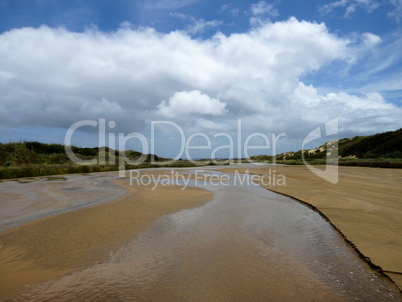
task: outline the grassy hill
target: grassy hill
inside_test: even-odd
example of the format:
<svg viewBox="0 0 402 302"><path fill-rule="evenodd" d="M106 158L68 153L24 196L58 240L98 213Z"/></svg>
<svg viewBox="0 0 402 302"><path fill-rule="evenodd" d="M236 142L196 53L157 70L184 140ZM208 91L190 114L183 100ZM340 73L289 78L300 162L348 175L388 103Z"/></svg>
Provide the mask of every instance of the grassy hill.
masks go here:
<svg viewBox="0 0 402 302"><path fill-rule="evenodd" d="M343 139L339 141L339 155L342 157L371 158L402 158L402 128L398 130L382 133L369 136L358 136L351 139Z"/></svg>
<svg viewBox="0 0 402 302"><path fill-rule="evenodd" d="M10 143L4 144L0 143L0 166L18 166L24 164L73 164L66 153L64 145L56 144L47 144L36 142L19 142L17 143ZM73 146L71 148L75 156L83 160L91 160L96 159L102 156L107 159L112 158L114 163L118 163L119 157L124 155L131 160L139 159L143 154L139 152L131 150L123 151L114 150L107 147L97 148L84 148ZM147 154L145 162L150 162L152 158L155 161L159 161L159 157L155 155Z"/></svg>
<svg viewBox="0 0 402 302"><path fill-rule="evenodd" d="M279 163L294 164L302 164L302 158L314 164L320 164L325 163L327 151L330 155L338 142L338 147L339 165L346 165L370 166L397 167L402 167L402 127L401 129L367 136L358 136L351 138L344 138L337 141L328 142L315 149L293 152L288 152L276 155L275 159L274 157L265 155L253 156L249 160L256 161L260 161L273 162L274 160Z"/></svg>
<svg viewBox="0 0 402 302"><path fill-rule="evenodd" d="M95 148L84 148L72 146L72 150L75 156L83 160L94 161L90 164L80 165L72 162L66 153L64 145L56 144L47 144L36 142L13 142L9 143L0 143L0 179L26 177L41 176L74 173L83 173L113 171L117 171L119 168L118 164L121 156L126 156L133 164L125 166L127 169L157 167L164 166L191 166L192 164L186 161L178 161L166 164L167 159L151 154L147 154L144 161L135 163L143 154L133 150L120 151L111 149L107 147ZM105 158L105 164L99 163L98 158Z"/></svg>

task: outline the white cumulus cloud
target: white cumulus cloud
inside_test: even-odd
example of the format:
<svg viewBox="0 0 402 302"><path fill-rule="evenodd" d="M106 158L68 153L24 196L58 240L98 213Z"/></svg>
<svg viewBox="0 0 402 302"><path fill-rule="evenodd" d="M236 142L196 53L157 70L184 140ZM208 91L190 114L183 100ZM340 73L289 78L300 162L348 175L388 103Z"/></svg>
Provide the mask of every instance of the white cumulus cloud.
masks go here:
<svg viewBox="0 0 402 302"><path fill-rule="evenodd" d="M245 131L286 132L289 137L300 137L318 124L336 116L340 118L342 127L349 129L353 128L356 134L369 131L376 127L381 131L401 127L402 108L389 103L376 91L354 95L328 87L324 93L306 81L304 77L339 61L346 65L356 61L361 52L355 49L378 44L381 39L370 32L356 37L357 44L331 33L325 25L291 18L285 21L275 22L266 21L244 33L225 35L219 32L207 39L194 38L188 33L181 31L162 33L150 28L134 28L127 25L114 32L107 33L92 29L79 33L47 27L14 29L0 34L0 129L23 129L39 127L43 129L66 129L79 120L103 118L116 121L116 129L128 133L135 131L145 131L153 118L165 117L195 131L212 131L215 124L220 126L216 130L234 131L237 118L242 118Z"/></svg>
<svg viewBox="0 0 402 302"><path fill-rule="evenodd" d="M208 95L204 94L197 90L189 91L176 92L169 100L169 102L163 101L158 105L158 113L166 117L179 117L182 115L197 114L220 115L224 114L227 112L225 108L226 104L219 101L219 99L209 97Z"/></svg>

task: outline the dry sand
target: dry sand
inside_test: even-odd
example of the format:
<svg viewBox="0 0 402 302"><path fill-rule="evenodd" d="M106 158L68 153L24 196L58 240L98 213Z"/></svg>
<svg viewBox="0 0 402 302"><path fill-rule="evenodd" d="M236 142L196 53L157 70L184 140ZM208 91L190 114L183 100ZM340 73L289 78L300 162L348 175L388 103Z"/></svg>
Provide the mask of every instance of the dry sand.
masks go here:
<svg viewBox="0 0 402 302"><path fill-rule="evenodd" d="M356 245L359 250L375 264L381 267L395 282L402 289L402 169L391 169L356 167L339 167L339 180L338 184L332 184L317 176L305 166L259 166L255 168L227 169L220 170L226 172L251 173L261 175L268 175L271 168L271 180L274 174L277 180L280 174L286 176L286 186L279 186L271 185L266 187L270 190L292 196L314 206L320 211L351 241Z"/></svg>
<svg viewBox="0 0 402 302"><path fill-rule="evenodd" d="M108 257L111 252L124 245L162 215L176 212L182 209L190 208L202 205L213 198L213 193L202 189L188 188L184 190L177 186L159 186L157 190L153 191L151 186L128 186L127 181L120 180L115 182L125 187L130 192L126 196L114 201L79 210L41 219L0 233L0 299L9 296L21 289L24 285L37 283L80 269L90 266Z"/></svg>

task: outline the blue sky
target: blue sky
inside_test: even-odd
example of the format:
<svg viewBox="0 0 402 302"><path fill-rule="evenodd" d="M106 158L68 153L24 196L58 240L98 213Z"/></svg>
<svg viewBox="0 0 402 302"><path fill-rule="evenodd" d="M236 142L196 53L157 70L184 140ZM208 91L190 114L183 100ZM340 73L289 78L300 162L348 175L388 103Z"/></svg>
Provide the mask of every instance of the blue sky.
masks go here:
<svg viewBox="0 0 402 302"><path fill-rule="evenodd" d="M200 131L211 137L222 130L236 137L237 119L242 119L244 136L257 132L268 135L286 133L277 151L299 150L303 137L332 118L339 118L339 137L377 133L402 128L402 0L358 0L312 1L289 0L273 1L217 1L187 0L119 1L1 0L0 8L0 141L33 140L62 143L67 129L79 120L116 121L115 131L127 134L134 131L141 133L149 140L152 120L169 120L184 128L187 136ZM166 156L175 156L178 131L162 129L156 136L157 153ZM96 128L82 127L74 137L74 143L83 146L97 146ZM208 151L200 151L196 156L209 156ZM217 139L212 145L218 146L224 142ZM130 147L140 148L137 142ZM253 153L271 153L259 150ZM328 139L322 138L316 145Z"/></svg>
<svg viewBox="0 0 402 302"><path fill-rule="evenodd" d="M93 25L97 26L101 31L114 31L124 22L129 22L138 26L148 26L162 32L168 32L173 30L182 29L189 23L190 19L185 20L175 17L174 14L185 14L189 17L208 21L215 20L222 21L217 29L225 33L244 32L249 29L250 6L258 1L180 1L137 1L119 0L115 1L79 0L64 1L54 0L2 0L0 4L0 32L22 27L36 27L45 24L51 27L58 27L62 26L72 31L82 31ZM397 13L398 1L331 1L313 0L307 1L288 0L284 1L267 1L278 14L270 17L272 21L285 20L293 16L301 20L319 22L325 22L330 31L337 31L341 34L371 32L381 36L393 33L400 25L401 12ZM353 12L347 12L348 7L353 7ZM330 5L338 2L345 5ZM216 28L209 33L213 34Z"/></svg>

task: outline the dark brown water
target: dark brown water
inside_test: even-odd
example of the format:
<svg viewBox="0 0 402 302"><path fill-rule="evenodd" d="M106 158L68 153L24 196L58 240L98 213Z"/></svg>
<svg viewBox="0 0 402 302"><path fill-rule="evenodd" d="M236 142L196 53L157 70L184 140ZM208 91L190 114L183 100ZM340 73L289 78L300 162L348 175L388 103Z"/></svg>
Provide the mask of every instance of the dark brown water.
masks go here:
<svg viewBox="0 0 402 302"><path fill-rule="evenodd" d="M320 215L293 200L270 192L256 185L234 183L217 186L199 181L196 185L216 192L213 201L201 207L165 216L154 224L129 244L110 256L109 261L29 288L19 294L13 301L402 301L398 289L369 268Z"/></svg>

